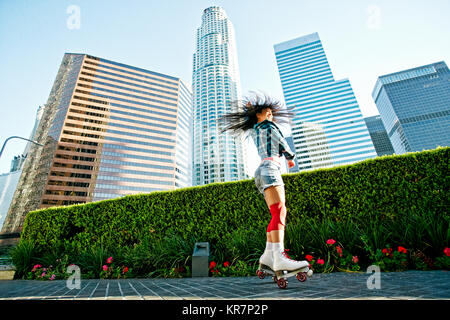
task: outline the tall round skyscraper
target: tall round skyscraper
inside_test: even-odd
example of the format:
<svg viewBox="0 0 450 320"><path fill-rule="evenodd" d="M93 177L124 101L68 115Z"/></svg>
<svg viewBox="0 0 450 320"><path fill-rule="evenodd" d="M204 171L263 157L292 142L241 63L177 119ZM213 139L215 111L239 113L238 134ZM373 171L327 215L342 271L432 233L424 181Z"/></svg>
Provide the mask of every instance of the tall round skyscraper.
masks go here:
<svg viewBox="0 0 450 320"><path fill-rule="evenodd" d="M193 96L194 106L193 185L202 185L214 182L234 181L249 178L247 164L247 157L246 146L243 137L234 137L228 133L220 134L217 119L221 116L237 108L232 102L241 99L240 80L234 28L225 11L221 7L213 6L203 10L201 26L197 29L196 40L196 51L193 56Z"/></svg>

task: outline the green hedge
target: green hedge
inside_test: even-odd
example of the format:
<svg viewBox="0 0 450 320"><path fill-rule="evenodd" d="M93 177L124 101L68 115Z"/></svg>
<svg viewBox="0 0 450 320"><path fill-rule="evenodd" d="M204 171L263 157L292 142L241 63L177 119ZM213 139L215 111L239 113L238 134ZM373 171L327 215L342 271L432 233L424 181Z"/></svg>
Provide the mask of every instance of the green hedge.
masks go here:
<svg viewBox="0 0 450 320"><path fill-rule="evenodd" d="M284 174L287 212L287 243L301 254L323 251L323 238L333 237L349 248L362 254L365 246L374 250L386 245L387 240L392 244L400 244L427 251L427 254L437 256L442 254L442 249L449 246L449 147L440 147L433 150L368 159L354 164L300 173ZM38 250L48 252L70 247L75 250L100 246L107 250L138 245L144 239L156 240L174 236L186 240L209 241L216 251L235 240L232 236L240 232L243 242L255 240L258 245L264 245L266 227L270 219L270 214L262 195L257 191L253 179L234 182L214 183L204 186L141 194L80 205L43 209L30 212L26 218L21 239L33 240ZM232 249L223 254L225 260Z"/></svg>

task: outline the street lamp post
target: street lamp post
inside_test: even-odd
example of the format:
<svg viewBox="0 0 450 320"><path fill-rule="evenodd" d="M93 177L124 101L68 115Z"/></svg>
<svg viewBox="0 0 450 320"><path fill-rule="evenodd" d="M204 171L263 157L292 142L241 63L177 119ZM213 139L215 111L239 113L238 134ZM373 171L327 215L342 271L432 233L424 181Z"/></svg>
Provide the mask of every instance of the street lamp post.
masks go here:
<svg viewBox="0 0 450 320"><path fill-rule="evenodd" d="M8 138L7 138L4 143L0 151L0 159L1 157L1 156L5 147L6 143L11 139L16 138L28 141L32 143L40 146L45 146L35 141L21 137L17 136L12 136Z"/></svg>

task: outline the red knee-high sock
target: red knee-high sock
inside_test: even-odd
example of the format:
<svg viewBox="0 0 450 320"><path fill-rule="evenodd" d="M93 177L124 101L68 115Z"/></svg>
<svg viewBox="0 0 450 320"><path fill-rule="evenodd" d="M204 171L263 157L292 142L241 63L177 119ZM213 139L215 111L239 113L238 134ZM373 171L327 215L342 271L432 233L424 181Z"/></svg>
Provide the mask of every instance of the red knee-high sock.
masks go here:
<svg viewBox="0 0 450 320"><path fill-rule="evenodd" d="M279 202L274 204L273 203L270 207L270 211L272 216L272 218L267 228L267 232L269 232L275 230L284 230L286 226L282 223L281 219L281 215L285 216L286 214L286 207L284 203L285 202Z"/></svg>

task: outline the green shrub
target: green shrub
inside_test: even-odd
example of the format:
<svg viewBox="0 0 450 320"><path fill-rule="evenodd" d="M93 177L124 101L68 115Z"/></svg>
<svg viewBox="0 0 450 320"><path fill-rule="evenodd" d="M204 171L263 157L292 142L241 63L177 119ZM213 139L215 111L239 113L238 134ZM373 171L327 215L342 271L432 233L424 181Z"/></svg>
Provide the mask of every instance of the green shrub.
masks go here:
<svg viewBox="0 0 450 320"><path fill-rule="evenodd" d="M87 273L92 275L96 278L99 278L102 271L103 264L104 266L108 258L113 255L112 251L105 248L101 246L91 246L93 247L88 247L84 250L81 250L77 256L72 263L80 267L83 273Z"/></svg>
<svg viewBox="0 0 450 320"><path fill-rule="evenodd" d="M97 276L100 258L114 254L138 274L144 276L160 274L164 276L183 265L189 265L194 243L198 241L210 241L212 258L221 263L227 260L253 264L265 248L265 229L270 219L270 214L263 198L254 185L254 179L238 181L128 196L116 199L63 207L57 207L33 211L27 215L24 225L21 243L32 241L40 255L52 251L69 254L72 264L77 262L92 275ZM324 257L327 253L326 240L330 238L338 239L344 248L353 254L357 254L361 265L372 263L378 249L382 249L388 244L405 246L409 250L420 250L434 260L450 242L449 220L449 147L399 155L385 156L365 160L354 164L283 175L286 193L287 218L286 245L296 259L304 259L304 255L312 253ZM26 271L26 263L16 260Z"/></svg>
<svg viewBox="0 0 450 320"><path fill-rule="evenodd" d="M218 245L213 248L213 253L212 260L221 261L232 260L238 260L247 261L251 263L257 261L258 261L264 250L266 241L266 230L261 228L255 229L239 228L225 235L218 244Z"/></svg>
<svg viewBox="0 0 450 320"><path fill-rule="evenodd" d="M31 270L33 266L38 260L38 253L35 244L33 240L26 239L22 239L17 246L13 248L10 252L12 261L16 269L14 278L20 278L24 276Z"/></svg>

